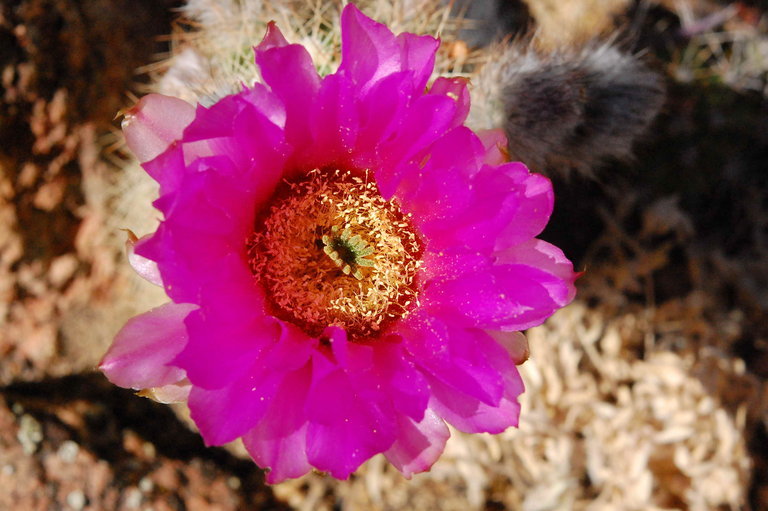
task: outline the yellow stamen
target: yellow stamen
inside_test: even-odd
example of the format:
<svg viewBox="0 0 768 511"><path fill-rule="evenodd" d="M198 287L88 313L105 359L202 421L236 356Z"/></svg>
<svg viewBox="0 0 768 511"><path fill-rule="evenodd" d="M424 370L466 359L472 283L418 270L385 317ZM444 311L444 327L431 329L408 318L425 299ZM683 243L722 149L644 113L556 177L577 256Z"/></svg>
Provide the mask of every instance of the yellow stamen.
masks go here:
<svg viewBox="0 0 768 511"><path fill-rule="evenodd" d="M396 202L383 199L369 173L313 170L302 180L287 182L276 193L271 207L258 219L255 232L247 242L251 269L267 292L275 315L300 326L311 335L318 335L329 325L341 326L347 330L353 340L373 337L384 328L385 323L404 316L418 304L418 275L421 264L421 243L406 215L401 212Z"/></svg>

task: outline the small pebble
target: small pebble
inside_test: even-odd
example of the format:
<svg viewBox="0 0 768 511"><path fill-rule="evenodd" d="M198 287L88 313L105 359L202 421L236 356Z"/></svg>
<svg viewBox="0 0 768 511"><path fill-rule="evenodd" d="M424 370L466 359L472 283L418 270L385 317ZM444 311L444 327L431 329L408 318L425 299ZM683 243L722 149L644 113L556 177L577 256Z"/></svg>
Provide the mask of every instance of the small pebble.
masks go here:
<svg viewBox="0 0 768 511"><path fill-rule="evenodd" d="M241 482L240 478L234 476L227 478L227 484L230 489L234 490L238 490L241 486Z"/></svg>
<svg viewBox="0 0 768 511"><path fill-rule="evenodd" d="M143 497L140 490L134 487L135 488L129 488L125 493L124 502L125 508L130 509L138 509L141 504Z"/></svg>
<svg viewBox="0 0 768 511"><path fill-rule="evenodd" d="M77 269L79 264L77 257L73 254L65 254L54 259L51 263L48 272L48 278L50 283L55 287L61 287L70 279Z"/></svg>
<svg viewBox="0 0 768 511"><path fill-rule="evenodd" d="M74 462L76 458L79 451L79 445L75 442L71 440L65 440L60 446L57 452L58 456L65 462L69 463Z"/></svg>
<svg viewBox="0 0 768 511"><path fill-rule="evenodd" d="M42 427L38 421L30 415L26 414L21 416L19 423L19 429L17 433L17 438L21 444L25 454L30 455L34 453L37 449L38 444L42 441L43 437Z"/></svg>
<svg viewBox="0 0 768 511"><path fill-rule="evenodd" d="M150 459L154 459L156 456L156 450L155 446L151 443L149 442L145 442L142 446L143 451L145 456Z"/></svg>
<svg viewBox="0 0 768 511"><path fill-rule="evenodd" d="M67 495L66 500L68 506L76 511L81 511L85 507L86 501L86 497L82 490L74 490Z"/></svg>
<svg viewBox="0 0 768 511"><path fill-rule="evenodd" d="M138 486L140 490L144 493L148 493L152 491L154 487L154 484L152 480L148 477L143 477L139 482Z"/></svg>

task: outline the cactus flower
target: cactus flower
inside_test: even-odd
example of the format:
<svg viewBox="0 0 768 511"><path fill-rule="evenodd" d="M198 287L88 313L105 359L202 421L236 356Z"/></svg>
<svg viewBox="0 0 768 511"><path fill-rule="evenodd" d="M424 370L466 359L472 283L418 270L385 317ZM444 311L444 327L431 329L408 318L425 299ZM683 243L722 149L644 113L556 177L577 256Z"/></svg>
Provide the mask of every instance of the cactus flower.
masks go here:
<svg viewBox="0 0 768 511"><path fill-rule="evenodd" d="M466 80L438 78L428 85L439 40L407 33L396 35L349 4L342 13L342 61L336 73L319 76L305 47L289 43L273 23L254 53L263 80L206 108L157 94L146 96L126 115L124 130L128 144L161 189L155 205L165 217L154 234L129 242L131 262L147 279L163 284L170 303L129 320L102 361L101 368L114 384L187 401L192 417L207 445L220 445L240 438L271 484L303 475L313 468L343 479L379 452L407 477L429 468L441 454L449 434L446 422L461 431L498 433L517 424L523 387L516 365L526 358L527 344L520 331L538 324L572 300L575 292L573 267L558 248L536 238L547 222L554 204L551 183L519 163L505 162L498 132L476 134L463 125L470 106Z"/></svg>

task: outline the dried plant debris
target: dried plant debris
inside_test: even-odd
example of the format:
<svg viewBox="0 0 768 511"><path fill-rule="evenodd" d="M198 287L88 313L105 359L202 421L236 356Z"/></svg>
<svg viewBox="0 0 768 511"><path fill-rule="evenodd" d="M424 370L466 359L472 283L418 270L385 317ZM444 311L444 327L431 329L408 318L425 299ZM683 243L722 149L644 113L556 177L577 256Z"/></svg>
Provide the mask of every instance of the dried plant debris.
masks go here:
<svg viewBox="0 0 768 511"><path fill-rule="evenodd" d="M632 3L628 0L525 0L536 23L537 41L540 47L549 51L570 47L578 47L591 42L596 38L611 37L618 27L618 22Z"/></svg>
<svg viewBox="0 0 768 511"><path fill-rule="evenodd" d="M169 410L148 400L132 398L131 393L111 388L100 375L79 376L5 387L0 402L0 508L11 510L89 509L125 511L139 509L171 510L184 509L197 510L288 509L273 498L249 463L237 459L220 450L206 449L198 439L174 418Z"/></svg>
<svg viewBox="0 0 768 511"><path fill-rule="evenodd" d="M147 2L130 17L123 16L127 5L135 2L94 0L83 4L66 0L26 0L0 4L0 154L0 353L4 357L0 370L0 383L91 369L117 326L111 317L127 317L136 310L129 300L113 300L131 281L115 248L116 233L102 226L111 213L108 190L115 173L98 157L102 145L100 134L124 100L124 90L135 78L134 69L155 51L155 35L164 30L169 16L165 2Z"/></svg>
<svg viewBox="0 0 768 511"><path fill-rule="evenodd" d="M687 42L671 65L671 74L680 82L689 82L694 80L710 82L721 82L739 91L755 91L768 96L768 15L758 7L751 7L741 2L728 5L710 4L695 6L688 2L678 2L671 7L680 20L679 37Z"/></svg>

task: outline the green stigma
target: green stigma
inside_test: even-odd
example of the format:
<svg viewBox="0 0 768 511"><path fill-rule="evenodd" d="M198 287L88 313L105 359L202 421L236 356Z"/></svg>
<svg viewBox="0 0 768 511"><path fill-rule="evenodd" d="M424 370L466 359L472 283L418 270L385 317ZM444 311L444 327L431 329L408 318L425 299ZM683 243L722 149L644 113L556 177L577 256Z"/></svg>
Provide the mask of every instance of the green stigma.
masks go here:
<svg viewBox="0 0 768 511"><path fill-rule="evenodd" d="M362 280L363 276L360 267L373 267L375 262L365 257L372 255L374 250L371 246L358 235L351 235L350 229L346 228L339 234L339 227L335 225L331 227L331 235L322 235L323 252L340 268L345 275L351 275L358 280Z"/></svg>

